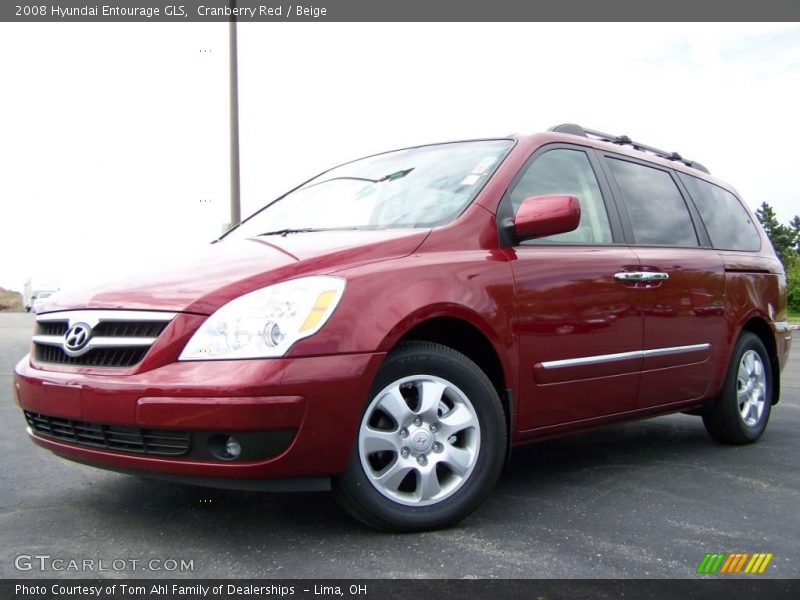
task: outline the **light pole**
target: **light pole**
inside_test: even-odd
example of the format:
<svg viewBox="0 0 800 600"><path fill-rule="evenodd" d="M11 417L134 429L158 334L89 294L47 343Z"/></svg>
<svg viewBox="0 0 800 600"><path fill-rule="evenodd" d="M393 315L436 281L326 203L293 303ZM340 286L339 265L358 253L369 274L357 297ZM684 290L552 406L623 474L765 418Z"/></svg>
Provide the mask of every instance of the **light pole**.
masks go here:
<svg viewBox="0 0 800 600"><path fill-rule="evenodd" d="M232 13L229 25L229 106L230 132L230 226L233 227L241 221L240 187L239 133L238 78L237 19ZM237 1L231 0L231 8L235 9Z"/></svg>

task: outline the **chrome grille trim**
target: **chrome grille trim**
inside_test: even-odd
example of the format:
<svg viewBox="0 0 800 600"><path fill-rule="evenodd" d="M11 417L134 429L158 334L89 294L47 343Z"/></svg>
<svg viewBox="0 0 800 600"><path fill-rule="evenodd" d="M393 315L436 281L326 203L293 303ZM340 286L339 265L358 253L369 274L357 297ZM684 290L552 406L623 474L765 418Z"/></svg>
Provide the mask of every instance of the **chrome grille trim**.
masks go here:
<svg viewBox="0 0 800 600"><path fill-rule="evenodd" d="M33 337L35 359L42 363L75 366L93 366L113 368L128 368L141 361L149 348L154 344L165 327L178 315L174 312L127 310L99 310L86 309L61 311L37 315L37 331ZM82 330L84 341L74 344L75 334L69 335L75 325L77 330ZM101 335L94 335L95 330Z"/></svg>
<svg viewBox="0 0 800 600"><path fill-rule="evenodd" d="M98 310L88 309L86 310L71 310L40 314L36 317L37 322L62 321L67 321L70 327L76 323L85 323L94 328L101 321L132 321L165 322L171 321L178 314L173 312L116 310Z"/></svg>
<svg viewBox="0 0 800 600"><path fill-rule="evenodd" d="M157 338L151 338L133 337L129 338L123 337L92 337L89 341L81 353L84 353L92 348L103 347L109 347L150 346L155 342ZM33 338L34 343L57 346L61 346L64 340L64 336L44 335L34 335Z"/></svg>

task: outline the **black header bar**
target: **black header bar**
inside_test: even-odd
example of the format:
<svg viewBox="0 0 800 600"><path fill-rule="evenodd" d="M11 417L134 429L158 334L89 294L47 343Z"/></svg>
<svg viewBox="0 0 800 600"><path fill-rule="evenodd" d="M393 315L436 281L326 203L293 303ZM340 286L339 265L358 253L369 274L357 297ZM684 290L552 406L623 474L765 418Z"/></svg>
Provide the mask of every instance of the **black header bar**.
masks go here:
<svg viewBox="0 0 800 600"><path fill-rule="evenodd" d="M538 598L549 600L592 600L616 598L658 600L728 600L742 598L749 600L794 600L800 596L800 580L763 579L756 576L733 578L698 576L696 579L662 580L593 580L589 579L559 580L462 580L433 579L413 580L394 579L330 580L281 580L145 579L58 579L0 580L0 597L6 600L88 600L217 600L221 599L326 600L375 600L421 598L435 598L439 600L534 600Z"/></svg>
<svg viewBox="0 0 800 600"><path fill-rule="evenodd" d="M310 0L306 1L212 0L177 0L173 2L144 0L40 0L3 0L0 4L0 21L11 22L209 22L236 19L242 22L290 22L294 21L343 22L539 22L569 21L620 22L655 21L711 22L779 21L800 21L800 0L761 0L757 2L737 0L579 0L495 0L480 2L473 0Z"/></svg>

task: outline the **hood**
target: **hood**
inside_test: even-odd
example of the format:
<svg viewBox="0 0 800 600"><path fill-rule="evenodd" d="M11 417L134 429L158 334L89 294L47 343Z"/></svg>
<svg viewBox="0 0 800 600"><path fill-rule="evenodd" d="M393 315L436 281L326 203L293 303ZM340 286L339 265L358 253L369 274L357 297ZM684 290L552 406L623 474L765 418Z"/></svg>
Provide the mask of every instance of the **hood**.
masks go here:
<svg viewBox="0 0 800 600"><path fill-rule="evenodd" d="M83 291L58 293L44 300L39 312L89 308L110 309L159 310L209 314L228 301L245 293L273 283L306 274L328 274L354 266L406 256L414 252L429 233L429 229L405 230L362 230L309 232L225 241L202 247L187 255L160 262L158 267L129 275L118 281Z"/></svg>

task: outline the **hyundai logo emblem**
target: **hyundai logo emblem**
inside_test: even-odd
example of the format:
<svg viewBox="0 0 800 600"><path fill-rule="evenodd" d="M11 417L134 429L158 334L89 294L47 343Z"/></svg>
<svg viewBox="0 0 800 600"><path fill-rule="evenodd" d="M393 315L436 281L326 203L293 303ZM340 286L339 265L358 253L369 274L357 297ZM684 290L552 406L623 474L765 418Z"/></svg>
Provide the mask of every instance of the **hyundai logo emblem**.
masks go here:
<svg viewBox="0 0 800 600"><path fill-rule="evenodd" d="M70 328L65 335L64 340L64 348L69 353L73 353L78 352L86 347L91 337L92 332L90 326L83 323L77 323Z"/></svg>
<svg viewBox="0 0 800 600"><path fill-rule="evenodd" d="M420 451L427 451L430 446L432 442L432 438L430 433L423 429L419 429L413 434L411 438L412 444L415 450Z"/></svg>

